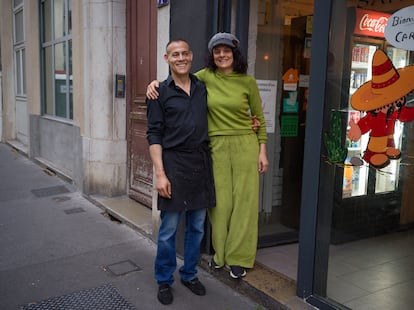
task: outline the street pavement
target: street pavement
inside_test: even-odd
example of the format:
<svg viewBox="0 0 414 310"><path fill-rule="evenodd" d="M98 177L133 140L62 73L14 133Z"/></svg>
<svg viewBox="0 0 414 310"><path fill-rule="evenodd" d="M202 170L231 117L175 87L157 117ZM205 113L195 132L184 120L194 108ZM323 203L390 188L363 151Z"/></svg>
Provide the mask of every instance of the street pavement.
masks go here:
<svg viewBox="0 0 414 310"><path fill-rule="evenodd" d="M208 272L200 268L198 276L207 289L207 296L196 296L180 283L178 274L174 274L176 281L173 286L174 303L165 307L157 301L157 285L153 275L153 264L156 252L156 246L152 240L131 227L113 219L104 210L87 199L72 185L50 171L35 163L8 145L0 142L0 310L22 309L26 310L39 309L83 309L87 310L110 309L156 309L261 310L266 308L228 286ZM178 269L182 262L178 257Z"/></svg>

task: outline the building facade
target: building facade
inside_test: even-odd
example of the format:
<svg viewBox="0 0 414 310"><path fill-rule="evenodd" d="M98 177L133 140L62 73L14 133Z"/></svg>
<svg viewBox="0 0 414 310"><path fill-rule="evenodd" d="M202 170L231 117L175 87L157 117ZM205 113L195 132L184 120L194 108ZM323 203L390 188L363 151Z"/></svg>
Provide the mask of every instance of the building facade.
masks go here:
<svg viewBox="0 0 414 310"><path fill-rule="evenodd" d="M165 46L171 38L186 38L194 52L193 71L203 68L209 38L218 31L232 32L241 40L241 48L249 63L249 73L256 78L262 97L268 135L269 172L261 178L259 237L259 248L296 246L298 253L289 259L296 262L297 295L317 307L326 309L343 308L362 309L385 294L401 295L408 303L413 301L407 292L414 284L413 251L404 247L413 239L414 201L410 193L412 186L413 126L409 115L404 119L390 111L389 116L396 115L392 147L401 153L378 167L364 156L371 140L369 130L354 142L347 135L351 121L357 122L370 113L370 108L355 108L351 98L358 98L365 85L378 85L388 93L384 83L373 83L379 76L374 55L377 50L385 51L387 68L396 74L388 83L405 85L398 98L404 101L404 110L411 108L414 87L405 79L414 61L413 35L414 0L387 1L361 0L340 1L304 0L200 0L195 7L192 0L157 1L129 0L74 1L70 0L0 0L1 101L0 116L1 141L17 148L29 157L71 181L86 195L100 195L106 197L128 196L142 206L152 209L154 205L152 169L145 135L146 129L145 93L147 84L154 79L164 80L169 72L163 58ZM377 109L392 105L384 98ZM360 244L381 244L374 249ZM384 244L377 238L387 238ZM365 263L357 262L362 256Z"/></svg>
<svg viewBox="0 0 414 310"><path fill-rule="evenodd" d="M109 1L1 1L2 28L1 33L3 76L3 130L2 141L10 143L27 153L29 157L36 159L70 179L85 193L102 193L110 196L125 193L126 177L125 98L115 98L112 87L115 73L126 73L125 48L120 52L113 47L125 46L125 3Z"/></svg>

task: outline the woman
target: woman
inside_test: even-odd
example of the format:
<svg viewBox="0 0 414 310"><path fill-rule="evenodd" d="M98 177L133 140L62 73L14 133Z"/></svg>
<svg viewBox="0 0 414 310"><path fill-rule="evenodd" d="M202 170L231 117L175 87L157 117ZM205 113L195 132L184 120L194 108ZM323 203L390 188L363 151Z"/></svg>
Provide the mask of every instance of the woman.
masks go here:
<svg viewBox="0 0 414 310"><path fill-rule="evenodd" d="M247 75L247 63L239 50L239 40L233 35L229 33L218 33L211 38L208 44L209 55L206 67L194 74L205 83L207 89L208 115L208 127L213 165L213 170L216 194L216 208L209 210L209 217L212 227L212 242L215 253L210 263L211 268L220 268L226 265L230 268L230 277L235 278L246 276L246 268L253 268L256 256L258 233L259 174L267 172L268 164L266 150L267 134L259 91L254 77ZM256 133L251 126L251 118L253 114L261 124ZM156 94L153 81L148 88L147 94L151 99Z"/></svg>

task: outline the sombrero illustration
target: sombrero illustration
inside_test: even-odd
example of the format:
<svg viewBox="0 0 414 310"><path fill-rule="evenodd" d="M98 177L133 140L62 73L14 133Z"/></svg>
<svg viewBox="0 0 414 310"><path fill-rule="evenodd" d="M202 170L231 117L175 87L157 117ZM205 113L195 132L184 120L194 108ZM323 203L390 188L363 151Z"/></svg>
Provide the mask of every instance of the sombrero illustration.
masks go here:
<svg viewBox="0 0 414 310"><path fill-rule="evenodd" d="M358 88L351 98L351 106L355 109L361 111L371 111L385 107L409 93L414 89L414 64L397 70L392 63L388 56L381 50L376 50L373 56L372 65L372 79Z"/></svg>

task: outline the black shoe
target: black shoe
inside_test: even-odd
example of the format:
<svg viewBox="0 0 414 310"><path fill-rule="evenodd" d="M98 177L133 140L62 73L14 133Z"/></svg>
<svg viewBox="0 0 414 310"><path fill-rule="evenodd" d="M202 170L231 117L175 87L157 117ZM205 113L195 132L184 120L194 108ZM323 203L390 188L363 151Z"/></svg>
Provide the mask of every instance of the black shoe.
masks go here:
<svg viewBox="0 0 414 310"><path fill-rule="evenodd" d="M193 293L197 295L202 296L206 294L206 290L204 286L198 279L199 278L194 278L194 279L189 281L185 281L181 279L181 283L190 289Z"/></svg>
<svg viewBox="0 0 414 310"><path fill-rule="evenodd" d="M163 304L166 305L171 304L173 301L173 297L170 285L168 284L161 284L160 286L159 284L158 294L157 296L159 301Z"/></svg>
<svg viewBox="0 0 414 310"><path fill-rule="evenodd" d="M215 261L214 262L214 258L211 258L211 259L209 263L209 267L213 269L219 269L223 267L224 266L217 265Z"/></svg>
<svg viewBox="0 0 414 310"><path fill-rule="evenodd" d="M239 266L230 266L230 276L235 279L237 279L245 276L246 275L246 271L243 267Z"/></svg>

